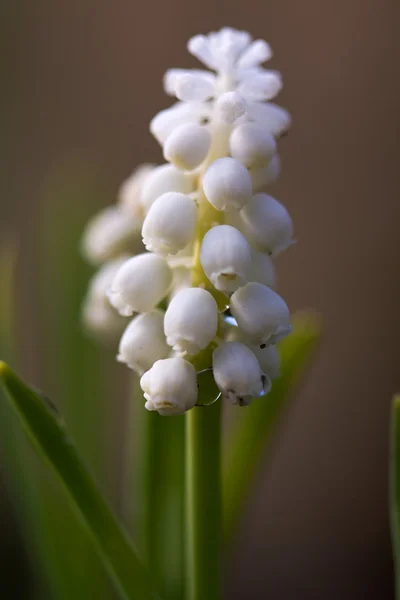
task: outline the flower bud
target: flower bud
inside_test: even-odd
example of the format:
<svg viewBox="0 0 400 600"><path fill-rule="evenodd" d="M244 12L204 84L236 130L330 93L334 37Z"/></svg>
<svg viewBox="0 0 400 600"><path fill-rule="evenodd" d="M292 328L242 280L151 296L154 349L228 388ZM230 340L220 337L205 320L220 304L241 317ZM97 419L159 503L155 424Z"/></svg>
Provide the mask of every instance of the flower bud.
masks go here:
<svg viewBox="0 0 400 600"><path fill-rule="evenodd" d="M110 303L124 316L130 316L135 312L150 312L167 294L172 281L172 271L166 261L162 258L156 255L148 253L143 253L128 260L120 267L113 281L108 295Z"/></svg>
<svg viewBox="0 0 400 600"><path fill-rule="evenodd" d="M280 375L280 358L279 353L275 345L271 345L261 349L258 345L251 348L256 356L263 372L268 375L271 380L277 379Z"/></svg>
<svg viewBox="0 0 400 600"><path fill-rule="evenodd" d="M179 99L188 102L203 102L214 96L215 92L216 76L205 71L181 69L169 69L164 76L164 90L170 95L175 96Z"/></svg>
<svg viewBox="0 0 400 600"><path fill-rule="evenodd" d="M223 396L232 403L241 406L246 406L250 404L253 397L258 397L268 392L271 386L269 379L263 374L255 354L246 346L239 342L224 342L217 347L212 356L213 374L215 381Z"/></svg>
<svg viewBox="0 0 400 600"><path fill-rule="evenodd" d="M238 86L237 91L246 97L260 103L263 101L268 101L275 97L283 87L282 79L280 73L273 71L260 71L260 72L252 74L252 76L246 77Z"/></svg>
<svg viewBox="0 0 400 600"><path fill-rule="evenodd" d="M230 91L220 95L215 103L215 112L217 119L227 124L231 125L246 113L246 103L242 96L240 96L236 91Z"/></svg>
<svg viewBox="0 0 400 600"><path fill-rule="evenodd" d="M178 102L169 108L161 111L157 113L150 123L150 131L159 142L160 144L164 144L173 131L182 124L191 123L199 124L205 119L210 118L211 114L210 106L206 103L194 103Z"/></svg>
<svg viewBox="0 0 400 600"><path fill-rule="evenodd" d="M237 229L229 225L220 225L212 228L206 233L203 239L200 252L200 261L206 275L215 288L223 292L232 292L248 281L251 274L252 266L252 260L251 249L244 235Z"/></svg>
<svg viewBox="0 0 400 600"><path fill-rule="evenodd" d="M126 261L126 256L104 264L89 282L88 290L83 302L82 309L82 319L86 330L96 338L102 340L112 340L119 337L126 325L126 321L110 304L108 300L107 293L115 276L122 264Z"/></svg>
<svg viewBox="0 0 400 600"><path fill-rule="evenodd" d="M278 179L280 172L280 160L279 156L276 152L267 165L263 167L254 167L250 169L250 173L252 180L253 193L264 191L266 187L275 183Z"/></svg>
<svg viewBox="0 0 400 600"><path fill-rule="evenodd" d="M167 192L178 192L188 194L194 190L194 182L192 176L177 169L172 164L165 164L155 168L147 178L141 190L140 199L142 205L145 213L147 213L154 202L158 197Z"/></svg>
<svg viewBox="0 0 400 600"><path fill-rule="evenodd" d="M168 344L175 350L181 353L196 354L206 347L216 335L218 323L218 308L215 300L209 292L200 288L186 288L177 293L171 301L165 314L164 329Z"/></svg>
<svg viewBox="0 0 400 600"><path fill-rule="evenodd" d="M252 187L251 176L245 167L238 161L233 158L227 157L216 159L209 167L203 178L203 188L205 195L211 204L218 210L239 210L251 199L252 191Z"/></svg>
<svg viewBox="0 0 400 600"><path fill-rule="evenodd" d="M263 373L267 375L272 380L280 376L280 358L276 346L267 346L263 348L256 344L251 343L249 338L237 325L236 321L231 317L235 324L230 324L226 330L225 337L225 341L230 342L239 342L245 345L253 352L257 359Z"/></svg>
<svg viewBox="0 0 400 600"><path fill-rule="evenodd" d="M81 245L83 254L86 260L92 264L96 265L100 265L123 254L133 254L144 249L139 235L141 226L141 221L130 217L119 206L112 206L106 208L101 211L90 220L84 231Z"/></svg>
<svg viewBox="0 0 400 600"><path fill-rule="evenodd" d="M157 411L162 415L168 415L181 414L190 409L197 403L198 392L197 385L197 374L194 366L185 360L179 357L174 357L156 361L150 370L145 373L140 380L140 384L146 400L145 408L150 411Z"/></svg>
<svg viewBox="0 0 400 600"><path fill-rule="evenodd" d="M183 194L174 192L168 192L159 197L152 205L145 219L142 230L143 241L147 249L161 255L175 254L180 250L185 248L193 238L195 230L197 214L197 210L195 202L189 197Z"/></svg>
<svg viewBox="0 0 400 600"><path fill-rule="evenodd" d="M177 167L183 170L191 171L200 165L206 157L210 148L211 142L211 134L205 127L197 124L187 123L179 126L169 135L164 145L164 155L165 159L171 162Z"/></svg>
<svg viewBox="0 0 400 600"><path fill-rule="evenodd" d="M164 312L157 310L156 310L136 316L129 324L125 330L120 341L117 359L119 362L124 363L130 368L134 370L140 375L152 367L155 361L167 357L170 350L165 337L163 328L164 318Z"/></svg>
<svg viewBox="0 0 400 600"><path fill-rule="evenodd" d="M260 64L268 60L272 57L272 50L268 43L263 40L259 39L254 41L244 50L239 59L237 65L239 69L250 69L256 67Z"/></svg>
<svg viewBox="0 0 400 600"><path fill-rule="evenodd" d="M248 104L247 110L247 114L250 121L254 121L261 126L264 127L276 138L280 137L287 133L291 125L291 116L285 109L271 102L264 103L260 102L252 102Z"/></svg>
<svg viewBox="0 0 400 600"><path fill-rule="evenodd" d="M276 256L293 243L293 227L291 218L285 207L279 202L272 197L264 193L260 193L255 195L243 209L241 215L245 228L246 234L259 249L272 255Z"/></svg>
<svg viewBox="0 0 400 600"><path fill-rule="evenodd" d="M252 271L250 281L257 282L272 288L274 288L276 283L276 278L274 265L270 257L266 254L262 252L252 251Z"/></svg>
<svg viewBox="0 0 400 600"><path fill-rule="evenodd" d="M247 167L260 166L265 166L276 152L276 143L274 138L268 130L255 123L244 123L234 128L230 138L230 149L232 157L238 160Z"/></svg>
<svg viewBox="0 0 400 600"><path fill-rule="evenodd" d="M134 172L122 183L118 192L118 206L139 223L143 223L144 214L143 207L141 203L141 191L145 183L154 169L154 165L148 164L143 164L134 170Z"/></svg>
<svg viewBox="0 0 400 600"><path fill-rule="evenodd" d="M250 339L252 343L256 343L262 346L275 344L281 339L290 333L292 329L290 322L290 315L289 310L284 300L273 290L259 283L253 282L238 289L231 297L230 309L233 316L241 329Z"/></svg>

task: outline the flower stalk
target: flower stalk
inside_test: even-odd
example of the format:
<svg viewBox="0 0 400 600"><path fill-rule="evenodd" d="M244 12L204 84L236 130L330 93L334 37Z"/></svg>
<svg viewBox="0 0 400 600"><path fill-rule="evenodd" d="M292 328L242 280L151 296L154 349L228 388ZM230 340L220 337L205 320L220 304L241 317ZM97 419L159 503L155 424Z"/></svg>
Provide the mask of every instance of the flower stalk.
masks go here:
<svg viewBox="0 0 400 600"><path fill-rule="evenodd" d="M221 402L216 402L208 407L196 407L186 414L186 570L187 600L221 600L221 441Z"/></svg>

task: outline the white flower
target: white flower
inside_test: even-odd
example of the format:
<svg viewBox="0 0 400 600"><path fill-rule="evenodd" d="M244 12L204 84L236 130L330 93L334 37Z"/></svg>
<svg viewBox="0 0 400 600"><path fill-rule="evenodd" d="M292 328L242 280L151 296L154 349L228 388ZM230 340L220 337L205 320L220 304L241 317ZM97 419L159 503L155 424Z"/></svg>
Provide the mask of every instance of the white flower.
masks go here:
<svg viewBox="0 0 400 600"><path fill-rule="evenodd" d="M270 257L266 254L262 252L252 251L252 270L251 275L249 281L257 282L272 288L274 288L276 283L276 278L274 265Z"/></svg>
<svg viewBox="0 0 400 600"><path fill-rule="evenodd" d="M246 114L249 121L255 122L267 130L276 138L282 137L290 129L291 123L291 118L289 113L283 108L271 102L266 103L256 102L251 103L247 103L247 110Z"/></svg>
<svg viewBox="0 0 400 600"><path fill-rule="evenodd" d="M200 165L206 157L209 151L211 143L211 133L203 126L192 123L187 123L176 127L168 137L164 145L164 158L183 170L191 171Z"/></svg>
<svg viewBox="0 0 400 600"><path fill-rule="evenodd" d="M161 255L175 254L180 250L185 248L193 239L195 230L197 214L197 210L195 202L189 197L183 194L174 192L168 192L159 197L152 205L145 219L142 230L143 241L147 249Z"/></svg>
<svg viewBox="0 0 400 600"><path fill-rule="evenodd" d="M155 168L147 178L141 190L140 199L141 204L145 213L147 213L154 202L158 197L167 192L179 192L184 194L188 194L194 191L194 179L190 174L184 173L171 164L165 164Z"/></svg>
<svg viewBox="0 0 400 600"><path fill-rule="evenodd" d="M252 349L256 356L259 362L261 368L264 373L269 376L271 380L277 379L280 375L280 358L279 353L275 345L271 345L263 348L256 346Z"/></svg>
<svg viewBox="0 0 400 600"><path fill-rule="evenodd" d="M230 137L230 148L232 157L238 160L247 167L256 167L265 166L272 158L276 151L276 143L272 134L268 130L261 128L257 123L244 123L235 127Z"/></svg>
<svg viewBox="0 0 400 600"><path fill-rule="evenodd" d="M133 254L144 249L140 237L141 222L129 215L118 206L111 206L102 210L90 220L85 229L81 244L82 252L86 260L92 264L96 265L100 265L123 254Z"/></svg>
<svg viewBox="0 0 400 600"><path fill-rule="evenodd" d="M276 292L266 286L256 282L252 282L240 288L232 295L231 299L230 310L238 325L253 343L257 343L262 346L275 344L281 339L290 333L292 329L290 322L290 314L286 303Z"/></svg>
<svg viewBox="0 0 400 600"><path fill-rule="evenodd" d="M200 261L206 275L216 289L225 292L232 292L248 281L251 274L252 266L252 260L251 249L244 235L237 229L229 225L220 225L212 228L205 234L202 242L200 254Z"/></svg>
<svg viewBox="0 0 400 600"><path fill-rule="evenodd" d="M170 350L165 337L163 328L164 318L164 312L157 310L156 310L136 316L129 324L125 330L120 341L117 359L119 362L124 363L129 367L141 375L146 371L151 368L154 362L168 356Z"/></svg>
<svg viewBox="0 0 400 600"><path fill-rule="evenodd" d="M215 88L215 75L201 70L169 69L164 77L164 90L170 95L175 96L180 100L188 102L198 101L201 102L206 100L213 96Z"/></svg>
<svg viewBox="0 0 400 600"><path fill-rule="evenodd" d="M194 407L197 402L198 393L197 384L197 374L194 366L185 360L179 357L174 357L156 361L150 370L143 375L140 381L141 388L144 392L144 396L147 401L145 405L146 409L150 411L157 411L162 415L168 415L181 414Z"/></svg>
<svg viewBox="0 0 400 600"><path fill-rule="evenodd" d="M281 168L279 155L275 154L271 159L267 165L263 167L254 167L249 170L252 180L252 185L254 193L265 191L265 188L275 183L278 179L280 172L280 168Z"/></svg>
<svg viewBox="0 0 400 600"><path fill-rule="evenodd" d="M108 300L107 293L116 274L122 264L126 261L126 257L123 257L104 264L97 272L89 282L87 292L82 305L82 315L83 323L87 331L99 339L109 340L113 340L121 334L126 324L126 319L119 315L111 305Z"/></svg>
<svg viewBox="0 0 400 600"><path fill-rule="evenodd" d="M134 171L121 185L118 192L118 204L127 214L131 215L133 219L136 219L139 228L143 222L144 214L143 206L141 202L141 194L143 188L154 169L154 165L150 164L143 164L134 170Z"/></svg>
<svg viewBox="0 0 400 600"><path fill-rule="evenodd" d="M225 341L230 342L239 342L246 345L254 354L256 357L263 373L267 375L272 380L278 378L280 374L280 360L279 353L276 347L272 345L261 348L258 344L252 343L249 338L237 325L236 320L231 317L230 319L231 323L225 333Z"/></svg>
<svg viewBox="0 0 400 600"><path fill-rule="evenodd" d="M212 360L213 368L213 374L215 381L223 396L234 404L245 406L250 404L253 397L258 397L268 392L271 385L268 377L263 374L258 361L254 353L246 346L239 342L222 342L214 352Z"/></svg>
<svg viewBox="0 0 400 600"><path fill-rule="evenodd" d="M277 255L293 243L293 226L291 218L288 212L284 206L272 197L264 193L260 193L255 195L243 209L241 215L245 228L246 234L258 248L274 256Z"/></svg>
<svg viewBox="0 0 400 600"><path fill-rule="evenodd" d="M235 91L229 91L222 94L216 99L214 112L218 121L231 125L241 118L246 113L247 105L243 97Z"/></svg>
<svg viewBox="0 0 400 600"><path fill-rule="evenodd" d="M160 112L154 117L150 123L150 131L159 142L161 144L165 143L169 135L179 126L185 123L194 123L199 125L208 120L211 116L212 108L208 103L192 102L188 103L184 102L178 102L171 107Z"/></svg>
<svg viewBox="0 0 400 600"><path fill-rule="evenodd" d="M172 281L172 271L164 259L156 255L148 253L144 253L133 257L125 262L118 271L112 283L108 296L111 304L119 311L121 315L130 316L135 312L147 312L152 310L167 294Z"/></svg>
<svg viewBox="0 0 400 600"><path fill-rule="evenodd" d="M206 347L216 335L218 323L218 308L216 302L210 293L203 289L199 288L186 288L177 293L171 301L165 314L164 329L168 344L175 350L180 353L196 354Z"/></svg>
<svg viewBox="0 0 400 600"><path fill-rule="evenodd" d="M252 193L252 186L251 177L248 171L239 161L229 157L224 157L216 160L209 166L203 178L203 188L205 195L211 204L218 210L239 210L251 199Z"/></svg>

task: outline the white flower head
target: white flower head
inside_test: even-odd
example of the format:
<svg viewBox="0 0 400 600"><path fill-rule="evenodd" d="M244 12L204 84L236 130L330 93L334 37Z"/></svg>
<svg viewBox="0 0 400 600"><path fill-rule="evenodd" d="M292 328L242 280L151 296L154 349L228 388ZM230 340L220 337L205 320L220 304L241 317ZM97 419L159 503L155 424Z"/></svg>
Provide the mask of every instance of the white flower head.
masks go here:
<svg viewBox="0 0 400 600"><path fill-rule="evenodd" d="M231 300L230 309L233 316L244 333L248 336L252 343L256 343L262 346L269 345L273 345L292 331L292 327L290 323L290 314L286 303L275 291L268 287L259 283L251 282L240 288L232 295Z"/></svg>
<svg viewBox="0 0 400 600"><path fill-rule="evenodd" d="M197 214L197 208L193 199L186 195L175 192L168 192L159 197L152 205L145 219L142 230L143 241L147 250L166 256L170 254L174 254L183 249L193 240L195 229Z"/></svg>
<svg viewBox="0 0 400 600"><path fill-rule="evenodd" d="M150 369L155 361L168 357L170 349L165 338L163 327L164 321L164 313L158 309L153 311L136 316L129 324L125 330L120 341L117 359L119 362L124 363L130 368L134 370L140 375Z"/></svg>
<svg viewBox="0 0 400 600"><path fill-rule="evenodd" d="M203 188L206 197L213 206L218 210L239 210L251 199L252 193L252 187L251 176L241 162L230 157L224 157L216 160L209 166L203 178Z"/></svg>
<svg viewBox="0 0 400 600"><path fill-rule="evenodd" d="M224 342L217 347L213 354L213 375L216 383L224 398L228 399L232 403L241 406L245 406L249 405L254 397L258 397L266 393L270 390L271 384L269 379L262 371L258 361L254 353L245 345L239 342L231 341L233 342Z"/></svg>
<svg viewBox="0 0 400 600"><path fill-rule="evenodd" d="M290 113L272 102L282 88L281 74L262 65L272 57L271 47L264 40L253 40L249 33L226 27L219 31L193 37L188 43L189 52L205 65L201 69L169 69L164 78L165 92L176 99L172 106L158 113L150 122L150 130L161 145L166 163L157 167L145 166L136 171L120 188L117 204L89 227L84 240L84 250L89 259L97 264L123 253L136 254L118 269L107 292L110 306L105 302L105 290L91 313L92 319L105 323L107 311L111 313L115 307L123 317L139 313L128 325L120 341L118 359L142 375L141 384L146 400L146 408L164 414L180 414L197 404L198 386L195 364L210 373L211 353L215 381L225 398L244 406L270 390L270 380L279 373L279 356L274 344L291 331L289 310L284 300L272 289L276 285L275 268L271 259L293 242L293 225L287 210L269 194L269 186L277 180L280 170L277 143L291 125ZM228 331L219 312L228 308L236 325ZM141 232L141 250L134 246Z"/></svg>
<svg viewBox="0 0 400 600"><path fill-rule="evenodd" d="M197 402L198 395L197 380L197 374L194 366L182 358L178 357L174 357L156 361L153 365L152 368L145 373L140 380L140 384L146 400L145 408L150 411L157 411L162 415L169 415L182 414L194 407Z"/></svg>
<svg viewBox="0 0 400 600"><path fill-rule="evenodd" d="M206 347L216 335L218 323L218 308L215 300L209 292L201 288L186 288L177 293L171 301L166 312L164 323L164 329L168 344L179 353L196 354Z"/></svg>
<svg viewBox="0 0 400 600"><path fill-rule="evenodd" d="M143 253L127 260L118 270L111 285L108 295L110 303L124 316L130 316L135 312L147 312L152 310L167 294L172 281L172 271L167 263L163 258L151 253Z"/></svg>
<svg viewBox="0 0 400 600"><path fill-rule="evenodd" d="M259 193L254 196L241 211L241 215L247 235L257 247L263 251L275 256L293 244L293 226L291 218L286 208L280 203L272 197L263 193Z"/></svg>
<svg viewBox="0 0 400 600"><path fill-rule="evenodd" d="M144 248L143 247L140 234L141 225L141 221L128 214L118 206L109 206L101 211L91 219L87 225L83 234L81 245L83 256L90 263L97 266L125 254L134 254Z"/></svg>
<svg viewBox="0 0 400 600"><path fill-rule="evenodd" d="M212 228L205 235L202 242L200 254L200 261L206 275L216 289L225 292L232 292L248 281L251 275L252 267L252 257L251 248L243 234L235 228L229 225L220 225Z"/></svg>

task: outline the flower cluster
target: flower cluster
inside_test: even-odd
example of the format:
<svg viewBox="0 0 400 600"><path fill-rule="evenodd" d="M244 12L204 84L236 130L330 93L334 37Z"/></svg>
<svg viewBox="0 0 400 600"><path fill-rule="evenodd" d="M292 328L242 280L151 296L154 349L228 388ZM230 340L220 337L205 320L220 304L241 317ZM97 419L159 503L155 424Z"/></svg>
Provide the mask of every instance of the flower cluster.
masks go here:
<svg viewBox="0 0 400 600"><path fill-rule="evenodd" d="M197 35L188 42L188 51L212 71L175 69L167 71L164 81L165 90L179 101L155 116L150 125L150 130L162 146L166 164L140 172L122 188L122 196L116 208L102 214L89 226L84 239L85 253L97 263L128 253L132 255L115 269L107 293L110 303L122 317L133 317L122 335L117 359L140 374L147 409L164 414L179 414L198 404L199 369L212 369L214 380L223 398L242 406L267 393L271 386L271 380L279 375L279 357L275 344L291 331L289 310L285 302L276 292L273 258L293 243L292 221L285 207L268 193L269 186L276 181L280 170L277 141L290 128L290 115L271 101L283 87L280 74L260 66L273 55L267 42L252 39L248 33L225 28L207 36ZM141 239L147 252L125 244L137 240L136 231L141 231Z"/></svg>

